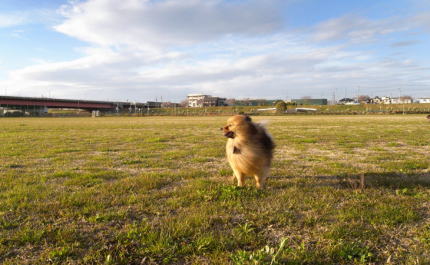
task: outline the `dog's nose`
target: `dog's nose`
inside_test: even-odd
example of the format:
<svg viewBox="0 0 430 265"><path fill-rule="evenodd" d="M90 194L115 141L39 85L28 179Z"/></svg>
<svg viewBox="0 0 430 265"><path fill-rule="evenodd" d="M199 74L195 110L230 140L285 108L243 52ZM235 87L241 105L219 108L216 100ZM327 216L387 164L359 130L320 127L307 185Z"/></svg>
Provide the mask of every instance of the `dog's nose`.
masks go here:
<svg viewBox="0 0 430 265"><path fill-rule="evenodd" d="M220 130L222 131L223 129L221 126Z"/></svg>

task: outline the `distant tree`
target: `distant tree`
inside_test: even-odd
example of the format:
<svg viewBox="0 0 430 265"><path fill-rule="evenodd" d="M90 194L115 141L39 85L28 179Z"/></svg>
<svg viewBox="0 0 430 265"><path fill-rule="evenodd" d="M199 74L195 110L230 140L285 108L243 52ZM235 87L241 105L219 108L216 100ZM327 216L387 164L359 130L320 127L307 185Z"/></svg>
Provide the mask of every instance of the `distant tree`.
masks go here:
<svg viewBox="0 0 430 265"><path fill-rule="evenodd" d="M256 101L258 106L265 106L267 104L267 100L265 99L257 99L254 101Z"/></svg>
<svg viewBox="0 0 430 265"><path fill-rule="evenodd" d="M186 100L187 99L183 100L180 102L180 106L185 107L189 106L188 105L188 101Z"/></svg>
<svg viewBox="0 0 430 265"><path fill-rule="evenodd" d="M233 106L246 106L246 102L242 100L234 100L232 103Z"/></svg>
<svg viewBox="0 0 430 265"><path fill-rule="evenodd" d="M364 101L368 102L367 101L370 97L367 95L359 95L357 98L357 102L359 102L359 103Z"/></svg>
<svg viewBox="0 0 430 265"><path fill-rule="evenodd" d="M224 102L227 104L229 105L227 106L234 106L234 104L236 100L232 98L230 99L228 99Z"/></svg>
<svg viewBox="0 0 430 265"><path fill-rule="evenodd" d="M275 107L279 101L280 102L279 100L275 100L273 104Z"/></svg>
<svg viewBox="0 0 430 265"><path fill-rule="evenodd" d="M276 105L276 113L285 113L285 112L287 108L287 106L285 102L283 101L279 101Z"/></svg>
<svg viewBox="0 0 430 265"><path fill-rule="evenodd" d="M243 105L248 106L249 106L251 102L250 99L251 98L245 98L242 100L243 104Z"/></svg>
<svg viewBox="0 0 430 265"><path fill-rule="evenodd" d="M173 103L169 101L167 102L165 102L161 103L161 107L165 108L169 108L173 107Z"/></svg>
<svg viewBox="0 0 430 265"><path fill-rule="evenodd" d="M304 101L305 106L306 105L308 104L310 99L312 99L312 97L310 96L304 96L300 98Z"/></svg>
<svg viewBox="0 0 430 265"><path fill-rule="evenodd" d="M411 100L413 103L413 97L409 95L404 95L400 97L402 101L403 100Z"/></svg>

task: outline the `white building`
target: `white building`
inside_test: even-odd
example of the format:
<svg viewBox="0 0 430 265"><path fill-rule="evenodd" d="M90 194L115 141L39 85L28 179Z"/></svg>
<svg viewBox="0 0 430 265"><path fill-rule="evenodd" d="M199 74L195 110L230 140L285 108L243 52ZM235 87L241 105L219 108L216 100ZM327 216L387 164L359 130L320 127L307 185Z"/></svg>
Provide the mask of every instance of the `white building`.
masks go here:
<svg viewBox="0 0 430 265"><path fill-rule="evenodd" d="M188 107L203 107L203 106L205 99L212 97L211 95L197 94L191 94L187 95L187 101Z"/></svg>
<svg viewBox="0 0 430 265"><path fill-rule="evenodd" d="M419 98L417 99L419 103L430 103L430 98Z"/></svg>
<svg viewBox="0 0 430 265"><path fill-rule="evenodd" d="M392 104L392 98L389 96L383 96L381 99L381 103L388 104Z"/></svg>
<svg viewBox="0 0 430 265"><path fill-rule="evenodd" d="M413 103L411 98L404 98L400 97L400 99L398 98L393 98L389 96L384 96L383 98L382 96L381 102L385 104L409 104Z"/></svg>
<svg viewBox="0 0 430 265"><path fill-rule="evenodd" d="M409 104L413 103L412 100L413 99L408 98L404 98L400 97L400 99L398 98L393 98L393 104Z"/></svg>

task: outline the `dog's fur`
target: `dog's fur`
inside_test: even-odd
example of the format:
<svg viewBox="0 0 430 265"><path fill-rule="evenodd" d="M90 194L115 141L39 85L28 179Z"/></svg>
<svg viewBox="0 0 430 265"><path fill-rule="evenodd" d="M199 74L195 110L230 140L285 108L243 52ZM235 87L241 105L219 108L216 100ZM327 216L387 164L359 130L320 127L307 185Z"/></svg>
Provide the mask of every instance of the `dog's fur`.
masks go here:
<svg viewBox="0 0 430 265"><path fill-rule="evenodd" d="M430 115L427 115L426 117L429 121L430 124Z"/></svg>
<svg viewBox="0 0 430 265"><path fill-rule="evenodd" d="M237 115L228 119L227 125L221 128L221 130L228 139L226 146L226 154L228 161L232 168L234 173L232 178L236 178L238 182L238 186L243 186L245 180L245 176L250 175L255 177L257 188L264 188L265 182L269 174L272 156L275 145L270 135L266 130L263 124L259 123L254 123L248 115Z"/></svg>

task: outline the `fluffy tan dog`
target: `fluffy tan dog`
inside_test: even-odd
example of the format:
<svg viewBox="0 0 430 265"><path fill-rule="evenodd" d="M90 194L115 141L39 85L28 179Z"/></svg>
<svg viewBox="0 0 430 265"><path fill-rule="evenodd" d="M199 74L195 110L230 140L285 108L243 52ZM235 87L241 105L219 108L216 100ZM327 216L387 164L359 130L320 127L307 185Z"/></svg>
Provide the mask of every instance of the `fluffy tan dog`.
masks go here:
<svg viewBox="0 0 430 265"><path fill-rule="evenodd" d="M221 128L221 130L228 139L226 146L226 156L234 172L233 177L237 179L238 183L238 186L243 186L245 180L245 176L250 175L255 177L257 187L262 189L269 174L272 156L275 145L270 135L262 124L253 122L249 116L243 115L237 115L228 119L227 125Z"/></svg>

